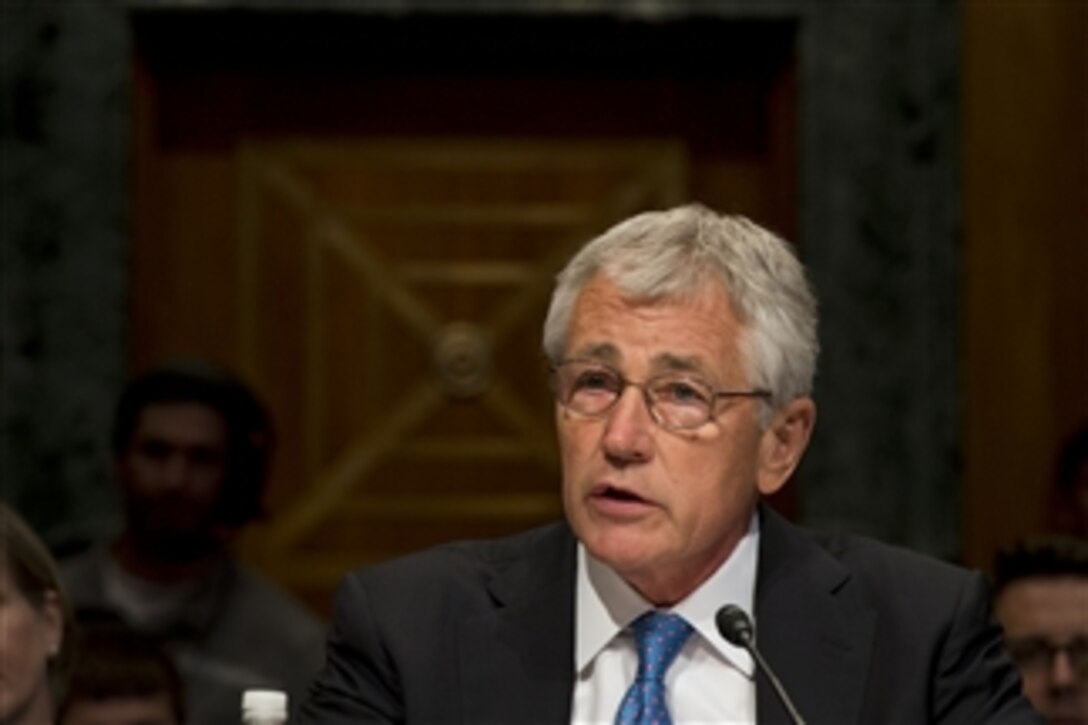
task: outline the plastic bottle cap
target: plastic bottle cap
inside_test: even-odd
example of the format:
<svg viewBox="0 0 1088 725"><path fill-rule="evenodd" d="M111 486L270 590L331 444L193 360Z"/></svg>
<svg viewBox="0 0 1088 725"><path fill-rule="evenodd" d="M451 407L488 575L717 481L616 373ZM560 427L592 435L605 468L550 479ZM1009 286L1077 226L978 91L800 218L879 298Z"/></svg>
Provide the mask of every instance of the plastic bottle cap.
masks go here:
<svg viewBox="0 0 1088 725"><path fill-rule="evenodd" d="M242 699L242 707L243 715L262 717L286 717L287 711L287 696L285 692L274 690L263 690L251 689L244 691Z"/></svg>

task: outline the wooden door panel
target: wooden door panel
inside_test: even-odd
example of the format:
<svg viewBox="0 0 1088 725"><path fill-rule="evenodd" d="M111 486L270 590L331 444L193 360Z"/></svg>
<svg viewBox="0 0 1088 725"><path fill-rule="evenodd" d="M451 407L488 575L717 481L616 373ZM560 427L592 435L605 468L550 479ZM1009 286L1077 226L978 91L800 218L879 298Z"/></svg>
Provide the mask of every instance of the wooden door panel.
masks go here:
<svg viewBox="0 0 1088 725"><path fill-rule="evenodd" d="M254 143L243 145L238 162L239 233L238 360L279 412L283 457L294 463L274 479L271 494L277 517L248 535L248 555L273 567L296 590L326 585L323 574L451 538L510 532L560 516L557 461L539 333L555 273L576 247L609 224L644 208L674 204L686 197L687 157L675 141L386 140L375 141Z"/></svg>
<svg viewBox="0 0 1088 725"><path fill-rule="evenodd" d="M268 402L279 431L267 520L248 531L242 542L244 557L326 614L337 580L352 567L454 538L505 534L560 515L558 463L539 332L554 274L573 248L634 211L697 198L719 209L745 213L789 235L794 227L792 25L713 22L643 25L592 19L523 23L515 18L460 19L487 37L487 50L475 52L430 20L357 18L348 32L342 18L281 20L152 13L136 22L137 47L130 361L135 370L180 353L209 356L239 368ZM568 61L555 66L550 55L560 37ZM602 32L609 33L609 53L600 54ZM199 58L191 52L194 36L203 39ZM783 507L789 515L793 495L787 487Z"/></svg>

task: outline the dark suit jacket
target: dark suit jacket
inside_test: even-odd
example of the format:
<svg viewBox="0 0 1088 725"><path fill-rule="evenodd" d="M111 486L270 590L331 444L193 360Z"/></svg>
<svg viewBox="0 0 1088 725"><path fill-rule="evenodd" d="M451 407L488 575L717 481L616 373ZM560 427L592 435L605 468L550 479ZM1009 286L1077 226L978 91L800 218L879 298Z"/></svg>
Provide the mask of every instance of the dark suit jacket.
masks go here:
<svg viewBox="0 0 1088 725"><path fill-rule="evenodd" d="M350 574L340 587L325 667L300 713L300 723L328 724L368 722L569 723L574 674L575 539L565 524L556 524L503 540L452 544ZM982 576L903 550L853 536L821 537L801 530L763 508L756 596L757 643L808 723L1042 723L1020 695L1016 670L1003 651L998 628L990 620L987 587ZM761 723L789 722L767 682L757 677L757 719Z"/></svg>

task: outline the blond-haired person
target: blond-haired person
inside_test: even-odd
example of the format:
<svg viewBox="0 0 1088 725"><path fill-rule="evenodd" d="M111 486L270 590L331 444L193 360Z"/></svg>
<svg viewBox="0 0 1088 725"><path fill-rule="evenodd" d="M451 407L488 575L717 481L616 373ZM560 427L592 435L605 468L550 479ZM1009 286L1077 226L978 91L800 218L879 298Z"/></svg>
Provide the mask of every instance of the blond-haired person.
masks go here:
<svg viewBox="0 0 1088 725"><path fill-rule="evenodd" d="M53 722L56 691L70 663L71 609L61 584L55 562L50 552L29 526L7 503L0 501L0 724L5 725L41 725Z"/></svg>

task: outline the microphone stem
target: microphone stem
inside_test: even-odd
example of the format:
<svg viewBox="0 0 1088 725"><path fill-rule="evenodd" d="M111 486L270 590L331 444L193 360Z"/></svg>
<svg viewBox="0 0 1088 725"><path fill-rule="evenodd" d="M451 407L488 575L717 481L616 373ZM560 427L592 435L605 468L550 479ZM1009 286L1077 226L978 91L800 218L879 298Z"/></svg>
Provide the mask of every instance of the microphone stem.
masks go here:
<svg viewBox="0 0 1088 725"><path fill-rule="evenodd" d="M750 641L746 641L745 647L755 660L767 678L781 703L787 712L794 725L805 725L805 722L797 711L774 672L768 665L759 652Z"/></svg>

